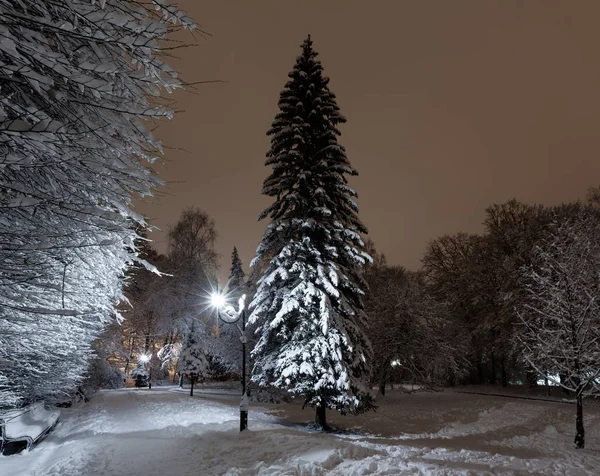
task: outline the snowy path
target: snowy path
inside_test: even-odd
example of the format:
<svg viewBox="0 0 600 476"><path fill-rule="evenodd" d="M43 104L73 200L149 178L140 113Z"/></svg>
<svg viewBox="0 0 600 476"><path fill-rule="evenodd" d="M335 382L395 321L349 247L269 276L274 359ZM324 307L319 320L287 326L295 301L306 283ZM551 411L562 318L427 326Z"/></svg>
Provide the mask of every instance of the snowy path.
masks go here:
<svg viewBox="0 0 600 476"><path fill-rule="evenodd" d="M65 410L55 431L30 453L0 459L0 475L23 476L205 475L220 474L238 475L399 474L596 474L600 463L600 408L588 408L586 423L589 450L572 451L573 407L554 403L514 401L447 392L415 395L392 394L384 399L376 413L354 417L331 416L332 423L350 429L340 434L322 434L309 431L304 425L313 416L309 410L302 411L297 404L255 406L251 408L249 432L239 435L237 397L224 390L206 389L192 398L174 388L158 388L150 391L130 389L100 392L90 403Z"/></svg>

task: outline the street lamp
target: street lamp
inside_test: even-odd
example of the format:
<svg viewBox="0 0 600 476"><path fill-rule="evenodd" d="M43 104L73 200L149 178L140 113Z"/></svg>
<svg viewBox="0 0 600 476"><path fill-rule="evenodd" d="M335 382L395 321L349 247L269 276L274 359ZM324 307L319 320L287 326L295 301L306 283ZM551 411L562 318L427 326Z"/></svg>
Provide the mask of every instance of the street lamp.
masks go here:
<svg viewBox="0 0 600 476"><path fill-rule="evenodd" d="M217 291L217 292L212 293L211 298L211 302L213 306L214 307L219 311L220 309L225 307L226 302L225 298L222 294Z"/></svg>
<svg viewBox="0 0 600 476"><path fill-rule="evenodd" d="M151 389L151 367L149 364L151 358L151 354L141 354L139 357L139 361L144 364L146 364L146 368L148 371L148 385L150 391Z"/></svg>
<svg viewBox="0 0 600 476"><path fill-rule="evenodd" d="M211 295L211 304L216 309L218 318L224 322L230 324L234 324L241 319L241 328L237 326L241 333L240 340L242 344L242 395L240 405L240 431L245 431L248 427L248 400L246 392L246 342L245 327L246 321L245 294L239 300L239 308L237 311L230 305L226 305L226 301L225 296L217 291ZM223 311L223 316L220 311Z"/></svg>

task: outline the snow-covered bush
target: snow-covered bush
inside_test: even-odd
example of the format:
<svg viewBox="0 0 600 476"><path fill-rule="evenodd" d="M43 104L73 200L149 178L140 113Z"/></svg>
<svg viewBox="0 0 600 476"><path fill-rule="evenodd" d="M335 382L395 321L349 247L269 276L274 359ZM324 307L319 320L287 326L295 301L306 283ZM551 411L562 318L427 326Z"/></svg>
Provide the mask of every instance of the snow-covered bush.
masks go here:
<svg viewBox="0 0 600 476"><path fill-rule="evenodd" d="M272 403L276 404L285 403L290 403L291 399L288 393L279 389L271 387L272 388L261 388L254 390L250 391L249 399L251 402L262 403Z"/></svg>
<svg viewBox="0 0 600 476"><path fill-rule="evenodd" d="M93 390L102 389L113 389L122 388L124 385L125 377L124 373L120 370L111 366L107 360L103 358L93 358L90 365L87 378L84 386Z"/></svg>
<svg viewBox="0 0 600 476"><path fill-rule="evenodd" d="M149 383L150 379L150 375L146 367L143 363L138 363L131 373L131 377L135 380L135 387L147 387Z"/></svg>
<svg viewBox="0 0 600 476"><path fill-rule="evenodd" d="M179 373L188 376L192 383L190 395L193 395L193 386L196 380L200 377L206 377L208 374L209 362L202 342L199 335L196 331L196 325L194 322L184 338L179 356L178 369Z"/></svg>

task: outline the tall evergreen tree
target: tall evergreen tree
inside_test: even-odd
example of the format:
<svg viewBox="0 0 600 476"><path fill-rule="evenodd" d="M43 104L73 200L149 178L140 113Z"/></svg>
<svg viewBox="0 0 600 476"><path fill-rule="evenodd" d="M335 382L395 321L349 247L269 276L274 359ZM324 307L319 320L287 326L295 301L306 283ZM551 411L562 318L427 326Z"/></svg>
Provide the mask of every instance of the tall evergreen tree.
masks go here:
<svg viewBox="0 0 600 476"><path fill-rule="evenodd" d="M242 262L240 258L236 247L234 246L232 254L232 261L230 274L228 282L229 284L229 289L232 291L239 290L244 284L245 273L243 272Z"/></svg>
<svg viewBox="0 0 600 476"><path fill-rule="evenodd" d="M347 160L345 149L336 141L340 133L336 126L346 121L339 110L309 36L302 45L302 51L280 96L278 113L268 134L272 138L266 164L274 169L265 181L262 193L276 199L258 218L271 218L252 264L259 263L266 256L273 256L258 283L258 289L251 306L250 323L256 323L259 340L253 352L256 361L253 371L253 380L262 385L272 385L303 397L305 405L316 407L318 424L326 428L325 408L332 408L344 413L359 413L373 407L366 385L372 351L365 333L366 321L361 297L365 285L359 270L371 258L364 251L360 234L368 232L357 216L356 192L348 186L347 175L358 175Z"/></svg>

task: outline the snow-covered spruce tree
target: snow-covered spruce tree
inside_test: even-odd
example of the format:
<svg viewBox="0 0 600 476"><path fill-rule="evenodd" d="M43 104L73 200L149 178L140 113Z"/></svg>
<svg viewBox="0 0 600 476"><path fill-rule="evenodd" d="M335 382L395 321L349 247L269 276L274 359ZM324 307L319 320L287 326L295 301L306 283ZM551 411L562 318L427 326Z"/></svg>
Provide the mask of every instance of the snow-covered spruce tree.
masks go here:
<svg viewBox="0 0 600 476"><path fill-rule="evenodd" d="M241 289L244 285L245 272L243 271L242 262L240 258L236 247L234 246L232 253L232 257L230 274L228 280L228 289L231 293Z"/></svg>
<svg viewBox="0 0 600 476"><path fill-rule="evenodd" d="M178 370L181 374L187 375L191 381L190 396L193 396L193 392L195 380L199 377L207 374L209 363L204 350L204 346L200 337L196 331L196 325L192 324L191 328L184 337L181 350L179 357Z"/></svg>
<svg viewBox="0 0 600 476"><path fill-rule="evenodd" d="M144 163L153 162L161 148L142 123L172 114L160 104L159 93L180 86L176 76L161 60L159 41L165 41L169 29L193 27L192 21L162 0L76 0L72 1L0 0L0 407L23 405L32 400L65 398L81 381L92 353L91 343L114 316L115 305L122 298L121 277L128 263L135 259L133 222L143 223L143 219L130 210L133 198L149 194L158 181Z"/></svg>
<svg viewBox="0 0 600 476"><path fill-rule="evenodd" d="M234 325L221 322L219 318L215 315L214 317L216 325L213 333L208 338L206 343L211 354L212 368L212 378L216 378L224 376L226 372L234 371L238 373L241 369L241 348L239 324ZM242 263L236 247L233 247L232 257L230 273L227 283L223 290L227 297L228 304L237 306L239 299L246 293L245 274L243 270Z"/></svg>
<svg viewBox="0 0 600 476"><path fill-rule="evenodd" d="M305 405L316 407L317 423L326 428L325 408L354 413L370 410L373 406L367 387L371 349L365 333L366 320L361 299L364 285L359 269L371 258L364 251L360 233L367 233L357 215L356 192L347 185L347 175L358 175L348 161L344 148L336 142L339 135L337 125L346 121L339 110L309 36L302 45L302 51L280 96L278 113L268 134L272 138L266 164L274 169L264 183L263 194L274 197L276 201L258 217L271 219L258 248L254 263L270 253L273 257L258 283L258 288L251 305L250 323L256 323L259 340L252 354L256 359L252 379L260 385L272 385L303 397Z"/></svg>
<svg viewBox="0 0 600 476"><path fill-rule="evenodd" d="M132 378L135 379L135 387L147 387L150 383L150 376L149 372L146 367L146 364L142 362L138 362L136 366L131 373Z"/></svg>
<svg viewBox="0 0 600 476"><path fill-rule="evenodd" d="M600 394L600 221L596 210L591 211L590 207L576 206L567 218L557 219L550 227L549 237L535 249L532 264L524 269L521 283L525 296L519 313L524 328L516 338L524 361L535 369L540 376L572 392L576 399L576 433L573 444L577 448L585 448L585 436L583 414L583 399L587 396Z"/></svg>

